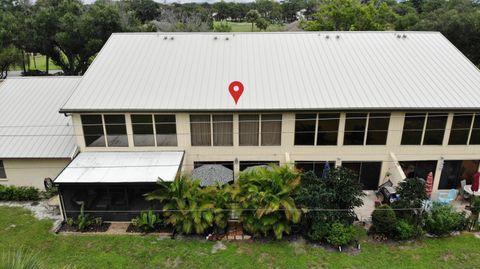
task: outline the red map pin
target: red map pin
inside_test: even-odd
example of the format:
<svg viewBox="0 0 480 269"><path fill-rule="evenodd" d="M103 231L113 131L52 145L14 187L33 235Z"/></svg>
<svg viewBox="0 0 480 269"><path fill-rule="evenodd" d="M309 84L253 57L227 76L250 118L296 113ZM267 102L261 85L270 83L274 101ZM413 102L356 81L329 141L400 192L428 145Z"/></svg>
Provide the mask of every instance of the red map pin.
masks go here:
<svg viewBox="0 0 480 269"><path fill-rule="evenodd" d="M229 91L235 102L235 104L237 104L239 99L241 96L244 90L244 86L241 82L237 81L234 81L230 83L229 87Z"/></svg>

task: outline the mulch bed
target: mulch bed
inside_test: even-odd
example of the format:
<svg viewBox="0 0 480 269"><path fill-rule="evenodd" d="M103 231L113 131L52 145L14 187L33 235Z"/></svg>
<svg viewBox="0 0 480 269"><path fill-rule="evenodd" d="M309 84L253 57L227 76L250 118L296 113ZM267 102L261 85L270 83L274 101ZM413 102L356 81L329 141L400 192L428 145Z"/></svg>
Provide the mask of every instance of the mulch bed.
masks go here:
<svg viewBox="0 0 480 269"><path fill-rule="evenodd" d="M136 227L132 224L131 223L128 227L126 232L129 233L139 233L144 234L146 233L142 230ZM172 229L164 228L160 228L152 232L148 232L151 233L166 233L170 234L174 231Z"/></svg>
<svg viewBox="0 0 480 269"><path fill-rule="evenodd" d="M84 231L80 231L77 227L68 225L67 223L63 223L60 229L59 228L59 232L106 232L110 226L110 223L104 223L100 226L92 226L88 228Z"/></svg>

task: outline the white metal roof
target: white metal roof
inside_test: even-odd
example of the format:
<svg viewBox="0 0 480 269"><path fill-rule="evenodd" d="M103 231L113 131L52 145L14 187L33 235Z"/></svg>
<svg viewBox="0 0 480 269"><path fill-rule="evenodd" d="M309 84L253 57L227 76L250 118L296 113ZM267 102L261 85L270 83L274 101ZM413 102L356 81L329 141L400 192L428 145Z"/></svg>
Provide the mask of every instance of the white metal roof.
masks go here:
<svg viewBox="0 0 480 269"><path fill-rule="evenodd" d="M73 129L70 118L58 112L59 108L64 104L79 81L81 77L30 77L28 78L10 78L3 81L0 85L0 158L70 158L74 153L76 147Z"/></svg>
<svg viewBox="0 0 480 269"><path fill-rule="evenodd" d="M159 178L169 182L174 180L182 164L184 152L82 152L70 163L54 181L56 183L134 183L157 182Z"/></svg>
<svg viewBox="0 0 480 269"><path fill-rule="evenodd" d="M137 111L260 110L372 109L479 109L477 98L480 87L480 71L439 32L299 32L291 33L139 33L113 34L88 70L74 93L62 110L70 112L89 111ZM235 80L241 81L246 87L237 106L228 92L228 85Z"/></svg>

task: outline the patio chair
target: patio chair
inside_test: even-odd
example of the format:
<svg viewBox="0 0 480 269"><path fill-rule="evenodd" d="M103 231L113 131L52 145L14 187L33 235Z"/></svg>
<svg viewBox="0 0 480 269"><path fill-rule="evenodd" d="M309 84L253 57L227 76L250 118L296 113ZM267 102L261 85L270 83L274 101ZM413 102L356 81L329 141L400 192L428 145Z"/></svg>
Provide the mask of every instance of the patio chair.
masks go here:
<svg viewBox="0 0 480 269"><path fill-rule="evenodd" d="M438 197L438 201L441 203L448 204L452 203L455 199L457 195L457 190L455 189L450 189L448 193L439 193Z"/></svg>

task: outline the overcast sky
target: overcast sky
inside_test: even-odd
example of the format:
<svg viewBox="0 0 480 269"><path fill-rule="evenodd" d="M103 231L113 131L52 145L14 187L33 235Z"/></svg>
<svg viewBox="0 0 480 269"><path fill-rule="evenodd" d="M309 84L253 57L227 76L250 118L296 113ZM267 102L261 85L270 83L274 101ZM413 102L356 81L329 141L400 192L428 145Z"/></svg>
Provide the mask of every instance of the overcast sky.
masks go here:
<svg viewBox="0 0 480 269"><path fill-rule="evenodd" d="M218 2L221 0L165 0L166 3L174 3L172 2L183 3L195 2L202 3L206 2L211 3ZM253 2L256 0L223 0L226 2L237 2L242 3ZM85 3L91 3L95 2L95 0L81 0ZM164 3L164 0L154 0L155 2Z"/></svg>

